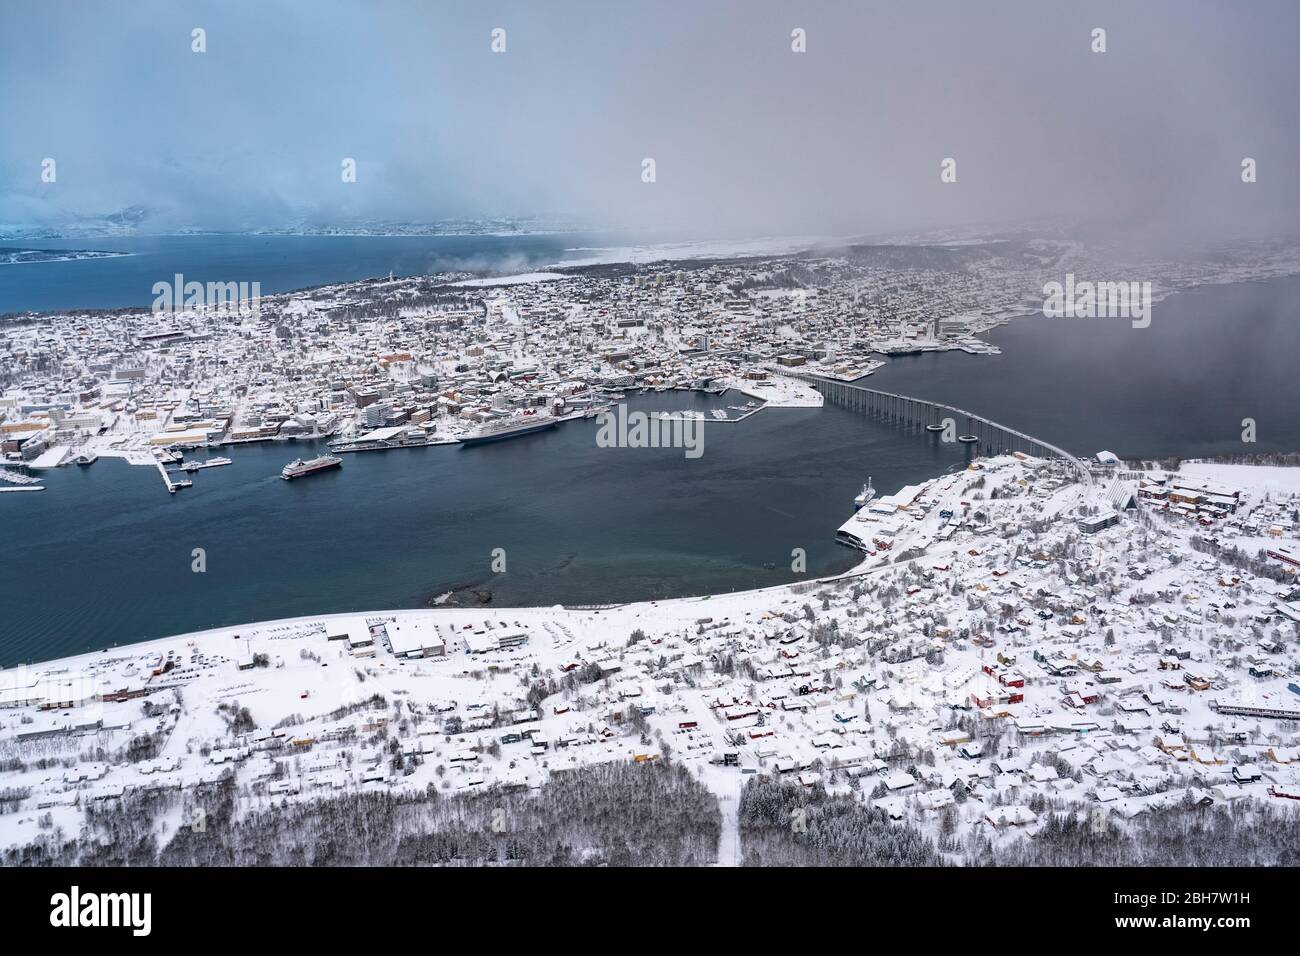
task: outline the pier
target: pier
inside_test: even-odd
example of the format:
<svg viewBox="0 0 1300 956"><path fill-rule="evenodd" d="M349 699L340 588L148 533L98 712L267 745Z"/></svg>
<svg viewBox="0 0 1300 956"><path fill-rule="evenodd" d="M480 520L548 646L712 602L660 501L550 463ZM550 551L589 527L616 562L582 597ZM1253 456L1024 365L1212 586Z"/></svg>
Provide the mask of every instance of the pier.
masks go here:
<svg viewBox="0 0 1300 956"><path fill-rule="evenodd" d="M171 476L165 467L162 461L157 461L156 466L164 482L167 491L171 494L175 494L176 490L180 485L172 480Z"/></svg>
<svg viewBox="0 0 1300 956"><path fill-rule="evenodd" d="M923 399L888 392L783 369L773 369L779 374L804 381L817 390L826 400L909 430L925 431L926 426L944 425L944 419L951 419L958 435L974 437L976 441L970 443L984 455L1019 453L1038 457L1063 459L1073 468L1084 487L1086 501L1093 487L1092 475L1086 464L1062 448L1011 428L964 409Z"/></svg>

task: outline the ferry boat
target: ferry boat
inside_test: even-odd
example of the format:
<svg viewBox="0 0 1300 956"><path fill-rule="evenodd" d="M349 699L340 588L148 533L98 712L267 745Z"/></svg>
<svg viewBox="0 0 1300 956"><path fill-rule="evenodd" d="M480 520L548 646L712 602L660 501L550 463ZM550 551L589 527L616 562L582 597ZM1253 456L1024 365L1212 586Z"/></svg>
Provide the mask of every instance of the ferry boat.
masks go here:
<svg viewBox="0 0 1300 956"><path fill-rule="evenodd" d="M558 422L552 415L534 415L485 424L474 434L461 440L462 448L518 437L551 429L557 426Z"/></svg>
<svg viewBox="0 0 1300 956"><path fill-rule="evenodd" d="M286 480L292 479L335 468L341 467L342 459L336 456L324 455L310 460L296 459L282 469L281 477Z"/></svg>
<svg viewBox="0 0 1300 956"><path fill-rule="evenodd" d="M854 498L855 510L865 507L874 499L876 492L869 477L868 482L864 485L861 493Z"/></svg>
<svg viewBox="0 0 1300 956"><path fill-rule="evenodd" d="M196 461L190 461L183 463L180 467L183 471L193 472L207 468L215 467L232 464L233 460L223 457L214 457L202 462Z"/></svg>

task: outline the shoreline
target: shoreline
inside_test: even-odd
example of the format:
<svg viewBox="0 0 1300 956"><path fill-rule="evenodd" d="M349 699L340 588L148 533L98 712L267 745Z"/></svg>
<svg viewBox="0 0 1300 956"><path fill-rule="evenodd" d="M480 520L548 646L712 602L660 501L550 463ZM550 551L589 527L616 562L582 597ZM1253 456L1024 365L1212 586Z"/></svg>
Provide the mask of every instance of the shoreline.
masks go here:
<svg viewBox="0 0 1300 956"><path fill-rule="evenodd" d="M896 550L839 574L742 591L603 606L429 608L305 615L192 631L0 671L1 742L13 759L7 777L23 807L4 816L0 844L29 846L51 827L82 834L89 808L126 805L145 794L196 802L212 784L234 786L236 815L359 794L470 794L504 788L538 789L565 771L613 763L679 762L721 799L751 776L816 785L934 836L949 809L957 827L1004 844L1042 824L1027 802L1038 795L1115 814L1118 822L1164 806L1163 795L1123 789L1125 772L1168 774L1171 794L1189 790L1216 803L1245 798L1265 805L1292 792L1293 768L1266 762L1276 738L1249 726L1300 715L1277 645L1247 664L1213 641L1220 617L1285 613L1288 589L1218 560L1197 544L1203 529L1157 500L1079 538L1079 481L1068 480L1046 459L1003 454L937 477L887 503L882 520L907 525ZM1282 520L1300 500L1300 469L1255 471L1245 466L1204 466L1190 480L1241 496L1240 543L1259 542L1254 522ZM1029 522L1044 523L1042 551L1021 554L1016 531ZM1229 768L1201 727L1250 751ZM1076 560L1115 585L1115 593L1077 587ZM1155 642L1150 622L1194 623ZM1181 762L1177 755L1209 746L1216 758ZM1139 543L1138 527L1157 533L1157 551ZM1018 604L1014 617L994 626L1006 601ZM1171 549L1183 558L1166 566L1154 556ZM1072 548L1069 557L1048 555L1054 543ZM1141 746L1162 719L1157 746ZM1289 503L1269 503L1274 487ZM950 788L964 780L964 801Z"/></svg>
<svg viewBox="0 0 1300 956"><path fill-rule="evenodd" d="M0 668L0 674L20 669L37 669L54 665L86 663L109 656L142 653L152 647L222 639L237 635L251 639L267 629L311 628L324 622L340 622L396 616L411 619L465 616L472 620L575 615L581 618L605 614L604 623L629 616L634 620L653 610L670 613L711 602L709 608L724 607L735 601L740 607L764 596L786 600L822 586L831 586L904 566L898 557L907 552L913 536L908 535L896 552L863 555L849 568L839 573L763 587L652 600L593 605L540 604L522 605L495 604L393 608L335 612L282 618L249 620L243 623L189 631L57 658ZM924 482L925 487L968 473L967 468L932 476ZM691 618L677 622L689 624L696 619ZM834 537L835 528L827 533Z"/></svg>

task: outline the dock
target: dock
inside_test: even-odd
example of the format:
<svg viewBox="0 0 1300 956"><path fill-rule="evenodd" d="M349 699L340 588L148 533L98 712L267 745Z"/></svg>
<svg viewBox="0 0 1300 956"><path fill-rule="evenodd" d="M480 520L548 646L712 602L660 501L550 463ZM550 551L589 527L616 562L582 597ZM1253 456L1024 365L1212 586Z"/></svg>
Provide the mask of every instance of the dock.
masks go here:
<svg viewBox="0 0 1300 956"><path fill-rule="evenodd" d="M171 476L161 461L157 461L156 466L162 478L166 488L170 494L175 494L177 487L182 486L178 483L173 481Z"/></svg>

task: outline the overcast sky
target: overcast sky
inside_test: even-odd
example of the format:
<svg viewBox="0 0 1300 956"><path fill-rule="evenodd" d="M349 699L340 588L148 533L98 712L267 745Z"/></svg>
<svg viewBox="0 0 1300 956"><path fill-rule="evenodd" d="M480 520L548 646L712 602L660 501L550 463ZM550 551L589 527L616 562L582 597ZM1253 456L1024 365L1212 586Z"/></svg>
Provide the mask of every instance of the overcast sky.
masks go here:
<svg viewBox="0 0 1300 956"><path fill-rule="evenodd" d="M411 220L484 215L569 216L611 226L699 235L848 234L1058 216L1094 220L1152 235L1294 231L1300 176L1300 2L1224 2L884 2L760 0L530 0L526 2L267 0L9 1L0 16L0 223L47 222L139 204L155 212L155 227L233 228L380 217ZM1247 155L1258 160L1258 183L1242 185L1239 164ZM940 183L940 162L957 160L957 183ZM341 182L342 158L356 158L358 182ZM1094 27L1106 28L1107 53L1090 52ZM207 53L190 52L194 27L206 29ZM41 161L57 161L57 183L41 183ZM791 52L791 30L805 29L807 53ZM489 48L495 27L506 29L506 53ZM645 157L656 160L656 183L640 179Z"/></svg>

